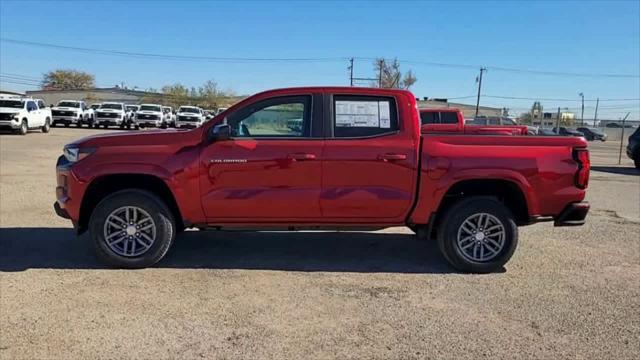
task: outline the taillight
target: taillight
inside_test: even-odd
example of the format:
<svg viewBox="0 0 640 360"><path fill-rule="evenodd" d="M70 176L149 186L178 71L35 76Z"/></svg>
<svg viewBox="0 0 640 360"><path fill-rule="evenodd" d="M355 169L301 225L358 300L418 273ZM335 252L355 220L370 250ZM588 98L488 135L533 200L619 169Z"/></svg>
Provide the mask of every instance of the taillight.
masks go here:
<svg viewBox="0 0 640 360"><path fill-rule="evenodd" d="M578 169L575 176L575 184L578 188L583 189L587 188L589 179L590 167L590 159L588 150L585 148L578 148L574 150L573 155L574 159L578 164Z"/></svg>

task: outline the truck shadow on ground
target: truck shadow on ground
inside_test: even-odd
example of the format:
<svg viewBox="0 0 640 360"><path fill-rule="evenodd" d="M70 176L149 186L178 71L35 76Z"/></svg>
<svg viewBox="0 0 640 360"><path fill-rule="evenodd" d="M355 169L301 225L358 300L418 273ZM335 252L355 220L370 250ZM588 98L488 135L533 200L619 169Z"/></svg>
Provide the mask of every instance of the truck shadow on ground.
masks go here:
<svg viewBox="0 0 640 360"><path fill-rule="evenodd" d="M341 272L436 273L447 273L456 272L442 258L435 241L420 241L410 234L350 232L214 232L186 231L179 236L165 259L155 266L159 268L226 269ZM0 228L0 271L23 271L29 269L106 269L93 255L92 245L87 235L77 237L72 229L62 228Z"/></svg>
<svg viewBox="0 0 640 360"><path fill-rule="evenodd" d="M640 176L640 170L639 170L634 167L607 166L591 166L592 171L612 173L616 174L627 175L631 175Z"/></svg>

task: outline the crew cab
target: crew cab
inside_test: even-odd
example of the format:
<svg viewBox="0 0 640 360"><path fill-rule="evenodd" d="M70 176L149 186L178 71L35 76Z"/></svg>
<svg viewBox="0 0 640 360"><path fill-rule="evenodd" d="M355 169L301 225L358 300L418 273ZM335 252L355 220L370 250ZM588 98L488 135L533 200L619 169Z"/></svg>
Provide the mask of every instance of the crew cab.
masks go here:
<svg viewBox="0 0 640 360"><path fill-rule="evenodd" d="M155 127L160 127L163 123L164 114L161 105L157 104L141 104L139 109L136 113L134 123L136 128Z"/></svg>
<svg viewBox="0 0 640 360"><path fill-rule="evenodd" d="M186 131L133 133L91 136L66 145L57 163L57 200L53 205L58 215L70 219L79 233L88 232L99 257L111 266L127 268L149 267L164 257L179 232L186 228L225 230L230 229L377 229L407 225L421 240L435 238L447 262L460 271L484 273L502 269L517 247L519 226L542 221L553 221L555 226L582 225L590 207L584 200L591 166L585 138L488 135L423 131L414 95L407 90L342 87L308 87L266 91L246 98L199 128ZM302 119L301 129L290 129L289 119Z"/></svg>
<svg viewBox="0 0 640 360"><path fill-rule="evenodd" d="M512 124L506 125L496 124L490 125L473 122L466 122L461 111L456 108L424 108L419 110L422 129L429 132L453 132L471 134L515 135L524 135L528 134L528 130L527 126L514 125Z"/></svg>
<svg viewBox="0 0 640 360"><path fill-rule="evenodd" d="M43 133L48 133L50 129L52 116L51 111L45 104L43 100L38 99L11 97L0 97L0 130L9 130L25 136L30 129L40 129Z"/></svg>
<svg viewBox="0 0 640 360"><path fill-rule="evenodd" d="M93 111L88 107L84 101L74 100L61 100L56 106L51 108L52 116L52 125L62 124L67 127L72 124L77 125L75 126L80 127L85 123L91 127L91 120L93 117Z"/></svg>
<svg viewBox="0 0 640 360"><path fill-rule="evenodd" d="M109 126L118 126L123 129L127 124L127 115L124 103L114 102L105 102L101 104L99 109L95 111L95 127L103 126L106 130Z"/></svg>
<svg viewBox="0 0 640 360"><path fill-rule="evenodd" d="M198 107L192 106L181 106L178 110L176 115L175 128L195 128L200 126L204 123L205 119L204 113L202 109Z"/></svg>

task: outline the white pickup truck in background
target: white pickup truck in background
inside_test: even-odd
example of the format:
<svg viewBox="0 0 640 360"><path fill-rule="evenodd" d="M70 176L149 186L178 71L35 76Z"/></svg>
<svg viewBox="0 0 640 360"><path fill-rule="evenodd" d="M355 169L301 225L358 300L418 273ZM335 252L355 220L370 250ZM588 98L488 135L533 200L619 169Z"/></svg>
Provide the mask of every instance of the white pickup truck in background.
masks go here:
<svg viewBox="0 0 640 360"><path fill-rule="evenodd" d="M7 97L0 97L0 129L9 130L25 135L31 129L40 129L43 133L48 133L50 129L52 119L51 110L47 108L43 100L38 99Z"/></svg>
<svg viewBox="0 0 640 360"><path fill-rule="evenodd" d="M92 109L88 107L84 101L76 100L61 100L56 106L51 109L52 115L52 125L63 124L67 128L70 124L74 124L78 127L81 127L84 122L91 127L94 116Z"/></svg>
<svg viewBox="0 0 640 360"><path fill-rule="evenodd" d="M162 110L162 106L158 104L141 104L139 109L136 113L134 122L135 128L155 127L159 127L163 124L163 120L164 114Z"/></svg>
<svg viewBox="0 0 640 360"><path fill-rule="evenodd" d="M201 108L193 106L181 106L178 110L176 118L176 128L195 128L201 126L205 122L205 118L203 110Z"/></svg>
<svg viewBox="0 0 640 360"><path fill-rule="evenodd" d="M123 129L127 124L127 115L124 103L110 102L105 102L101 104L99 109L95 111L95 127L103 126L104 128L108 128L110 126L118 126Z"/></svg>

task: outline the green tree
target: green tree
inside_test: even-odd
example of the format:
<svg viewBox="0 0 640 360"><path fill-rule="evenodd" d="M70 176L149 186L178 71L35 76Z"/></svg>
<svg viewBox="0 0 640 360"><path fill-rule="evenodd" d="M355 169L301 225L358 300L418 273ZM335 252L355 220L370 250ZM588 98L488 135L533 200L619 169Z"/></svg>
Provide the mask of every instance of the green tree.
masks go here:
<svg viewBox="0 0 640 360"><path fill-rule="evenodd" d="M70 69L57 69L49 72L43 75L42 88L46 90L63 90L82 89L86 89L95 87L95 79L94 75L81 71Z"/></svg>

